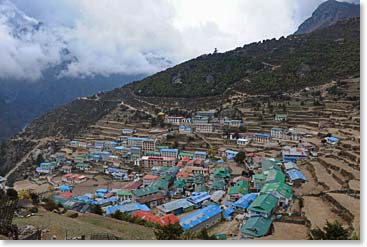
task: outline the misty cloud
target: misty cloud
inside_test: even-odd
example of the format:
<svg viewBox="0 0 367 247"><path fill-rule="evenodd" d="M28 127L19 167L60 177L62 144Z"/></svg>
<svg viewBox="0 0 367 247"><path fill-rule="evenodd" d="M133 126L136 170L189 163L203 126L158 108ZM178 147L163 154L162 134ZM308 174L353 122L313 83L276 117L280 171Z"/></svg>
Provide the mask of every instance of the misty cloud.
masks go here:
<svg viewBox="0 0 367 247"><path fill-rule="evenodd" d="M42 23L41 27L27 32L14 32L14 27L5 14L0 16L0 78L8 78L38 80L46 70L61 63L63 67L58 76L81 77L99 75L122 74L150 74L204 53L211 53L216 47L221 52L255 41L276 37L286 36L294 32L302 21L309 17L313 10L324 0L268 0L264 1L242 0L221 1L221 0L83 0L76 1L72 0L45 1L41 0L0 0L0 6L15 4L28 26L37 21Z"/></svg>

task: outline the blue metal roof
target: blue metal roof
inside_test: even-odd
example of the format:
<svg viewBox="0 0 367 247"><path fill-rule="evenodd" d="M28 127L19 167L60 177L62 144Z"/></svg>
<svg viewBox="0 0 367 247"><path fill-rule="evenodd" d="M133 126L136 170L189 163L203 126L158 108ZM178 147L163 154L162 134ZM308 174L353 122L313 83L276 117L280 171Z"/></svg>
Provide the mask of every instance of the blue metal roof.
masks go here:
<svg viewBox="0 0 367 247"><path fill-rule="evenodd" d="M197 192L199 193L193 193L193 195L191 197L187 198L187 200L196 204L197 203L204 202L202 201L208 200L212 197L211 196L208 192L201 192L203 193Z"/></svg>
<svg viewBox="0 0 367 247"><path fill-rule="evenodd" d="M182 125L184 126L179 126L180 129L186 129L190 130L192 129L188 126L186 126Z"/></svg>
<svg viewBox="0 0 367 247"><path fill-rule="evenodd" d="M71 187L66 185L61 185L59 188L60 191L71 191Z"/></svg>
<svg viewBox="0 0 367 247"><path fill-rule="evenodd" d="M107 170L108 172L113 173L118 173L122 171L121 169L116 168L112 167L108 167Z"/></svg>
<svg viewBox="0 0 367 247"><path fill-rule="evenodd" d="M102 205L108 203L113 203L118 201L120 200L116 197L110 197L110 198L99 200L92 201L92 204L95 205Z"/></svg>
<svg viewBox="0 0 367 247"><path fill-rule="evenodd" d="M108 189L104 188L99 188L101 189L97 189L96 192L97 193L108 193Z"/></svg>
<svg viewBox="0 0 367 247"><path fill-rule="evenodd" d="M162 149L159 151L164 152L176 152L177 154L178 150L179 149Z"/></svg>
<svg viewBox="0 0 367 247"><path fill-rule="evenodd" d="M110 214L114 213L119 210L121 212L131 212L140 210L145 211L150 211L150 208L144 204L136 203L127 203L129 204L125 204L114 206L109 206L105 208L106 215L110 215Z"/></svg>
<svg viewBox="0 0 367 247"><path fill-rule="evenodd" d="M126 139L131 140L143 141L148 140L148 138L133 137L129 137Z"/></svg>
<svg viewBox="0 0 367 247"><path fill-rule="evenodd" d="M84 203L88 203L92 201L91 199L92 198L85 195L84 196L80 196L76 197L77 199L84 202Z"/></svg>
<svg viewBox="0 0 367 247"><path fill-rule="evenodd" d="M227 219L231 219L231 215L235 212L235 209L231 208L227 208L224 213L224 218Z"/></svg>
<svg viewBox="0 0 367 247"><path fill-rule="evenodd" d="M197 151L193 154L198 155L207 155L207 152L199 151Z"/></svg>
<svg viewBox="0 0 367 247"><path fill-rule="evenodd" d="M291 169L286 172L291 181L297 180L300 179L306 181L307 181L307 179L304 174L300 171L296 169Z"/></svg>
<svg viewBox="0 0 367 247"><path fill-rule="evenodd" d="M210 205L193 213L186 216L180 219L180 225L182 226L183 230L188 230L198 225L203 222L204 222L213 217L219 214L221 214L222 211L220 206L216 205Z"/></svg>
<svg viewBox="0 0 367 247"><path fill-rule="evenodd" d="M272 137L268 134L264 134L256 133L255 135L256 137L265 138L269 138Z"/></svg>
<svg viewBox="0 0 367 247"><path fill-rule="evenodd" d="M327 137L326 139L332 142L337 142L341 139L334 137Z"/></svg>
<svg viewBox="0 0 367 247"><path fill-rule="evenodd" d="M243 209L247 209L252 202L257 198L258 194L254 193L250 193L243 196L235 202L233 204L235 207Z"/></svg>
<svg viewBox="0 0 367 247"><path fill-rule="evenodd" d="M124 150L126 148L123 146L116 146L115 149L118 150Z"/></svg>

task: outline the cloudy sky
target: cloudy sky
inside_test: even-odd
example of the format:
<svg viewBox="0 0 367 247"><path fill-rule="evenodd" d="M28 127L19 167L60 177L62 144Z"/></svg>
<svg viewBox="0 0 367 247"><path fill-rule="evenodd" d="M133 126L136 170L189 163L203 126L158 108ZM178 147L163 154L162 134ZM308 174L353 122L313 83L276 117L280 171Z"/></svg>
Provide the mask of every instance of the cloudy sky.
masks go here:
<svg viewBox="0 0 367 247"><path fill-rule="evenodd" d="M66 64L58 76L85 76L119 74L154 73L169 66L206 53L212 53L215 47L221 52L252 42L275 37L287 36L295 31L300 23L310 16L315 8L324 0L156 0L59 0L55 1L43 0L0 0L0 72L0 79L9 78L35 80L41 78L47 68L61 64ZM15 33L14 29L25 23L37 23L37 21L43 22L42 28L37 31ZM13 4L17 9L16 13L25 14L23 22L14 24L14 13L8 14Z"/></svg>

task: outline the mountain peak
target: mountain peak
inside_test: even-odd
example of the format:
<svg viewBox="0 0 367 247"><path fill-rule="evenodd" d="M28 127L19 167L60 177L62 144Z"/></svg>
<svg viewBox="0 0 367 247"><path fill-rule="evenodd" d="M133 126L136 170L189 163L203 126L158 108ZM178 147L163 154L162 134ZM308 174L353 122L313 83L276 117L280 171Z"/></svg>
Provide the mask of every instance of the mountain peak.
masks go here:
<svg viewBox="0 0 367 247"><path fill-rule="evenodd" d="M360 5L345 2L341 2L334 0L328 0L319 5L317 9L312 13L312 16L305 21L300 25L298 29L295 33L296 35L301 34L307 33L330 26L341 20L343 20L355 17L360 16Z"/></svg>

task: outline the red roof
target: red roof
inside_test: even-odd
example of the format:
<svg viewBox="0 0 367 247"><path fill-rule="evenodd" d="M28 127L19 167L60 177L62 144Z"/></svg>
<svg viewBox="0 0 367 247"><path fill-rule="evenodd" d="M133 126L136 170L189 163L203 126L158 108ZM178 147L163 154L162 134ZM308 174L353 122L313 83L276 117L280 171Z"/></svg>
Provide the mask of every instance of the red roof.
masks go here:
<svg viewBox="0 0 367 247"><path fill-rule="evenodd" d="M185 178L189 177L191 174L188 172L184 170L180 171L179 173L177 173L176 177Z"/></svg>
<svg viewBox="0 0 367 247"><path fill-rule="evenodd" d="M248 157L254 157L256 155L253 153L249 153L245 155Z"/></svg>
<svg viewBox="0 0 367 247"><path fill-rule="evenodd" d="M190 158L188 157L184 157L181 159L183 162L187 162L190 161Z"/></svg>
<svg viewBox="0 0 367 247"><path fill-rule="evenodd" d="M139 181L135 181L128 183L122 187L123 190L127 190L129 191L138 189L143 183L141 180L137 180Z"/></svg>
<svg viewBox="0 0 367 247"><path fill-rule="evenodd" d="M68 199L72 197L73 196L71 192L64 192L59 194L58 195L58 196Z"/></svg>
<svg viewBox="0 0 367 247"><path fill-rule="evenodd" d="M138 198L136 198L136 201L142 204L148 203L153 201L162 200L165 198L163 195L159 194L152 194L154 195L149 195L144 197Z"/></svg>
<svg viewBox="0 0 367 247"><path fill-rule="evenodd" d="M175 215L171 214L166 215L162 217L160 217L151 213L152 212L140 211L136 211L133 215L133 217L139 218L146 221L153 223L158 224L162 226L170 224L174 224L179 222L179 220Z"/></svg>
<svg viewBox="0 0 367 247"><path fill-rule="evenodd" d="M148 174L149 175L145 175L143 178L143 179L152 180L158 180L159 178L159 176L152 175Z"/></svg>
<svg viewBox="0 0 367 247"><path fill-rule="evenodd" d="M194 164L194 160L189 160L187 163L188 166L192 166Z"/></svg>
<svg viewBox="0 0 367 247"><path fill-rule="evenodd" d="M242 181L240 180L246 181L250 181L250 178L248 178L243 176L239 176L232 179L234 180L231 180L235 183L238 181Z"/></svg>
<svg viewBox="0 0 367 247"><path fill-rule="evenodd" d="M167 215L166 215L160 218L160 222L162 222L159 224L164 225L175 224L179 222L179 219L173 214L169 214Z"/></svg>
<svg viewBox="0 0 367 247"><path fill-rule="evenodd" d="M179 167L183 167L183 165L182 161L179 161L176 166Z"/></svg>
<svg viewBox="0 0 367 247"><path fill-rule="evenodd" d="M202 160L200 159L195 159L194 161L194 165L201 165L202 164Z"/></svg>

